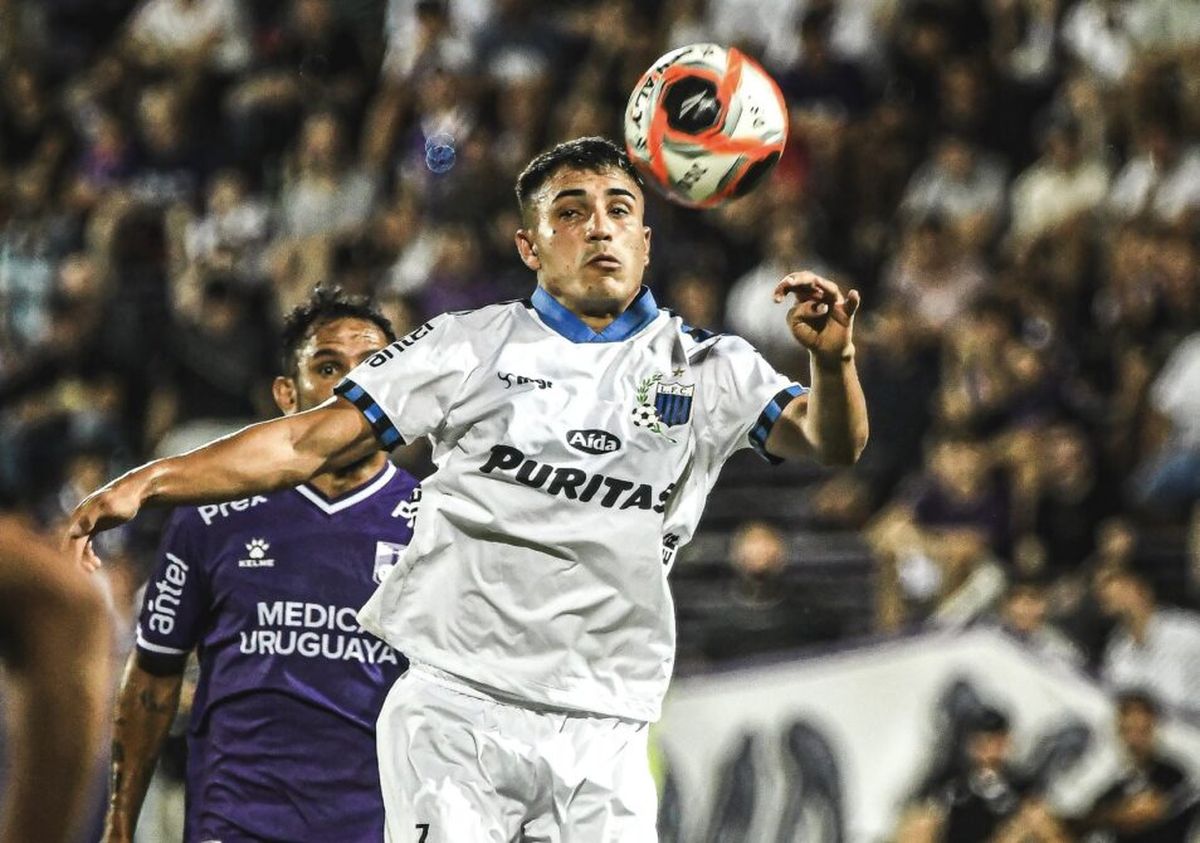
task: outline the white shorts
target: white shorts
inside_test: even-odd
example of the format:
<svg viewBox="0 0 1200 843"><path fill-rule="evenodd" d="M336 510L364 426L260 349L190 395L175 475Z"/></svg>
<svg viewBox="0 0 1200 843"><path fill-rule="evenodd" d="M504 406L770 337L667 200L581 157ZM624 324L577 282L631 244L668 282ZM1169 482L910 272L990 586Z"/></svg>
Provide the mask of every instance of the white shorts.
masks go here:
<svg viewBox="0 0 1200 843"><path fill-rule="evenodd" d="M377 735L381 785L386 808L386 843L656 843L656 800L647 754L648 724L617 718L532 708L499 700L440 671L414 665L391 689L379 715Z"/></svg>

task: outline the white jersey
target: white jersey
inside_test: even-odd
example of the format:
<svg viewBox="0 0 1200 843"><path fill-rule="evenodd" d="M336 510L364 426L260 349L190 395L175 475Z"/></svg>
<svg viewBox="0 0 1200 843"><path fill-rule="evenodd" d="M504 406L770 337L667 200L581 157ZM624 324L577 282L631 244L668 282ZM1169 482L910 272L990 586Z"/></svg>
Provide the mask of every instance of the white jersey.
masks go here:
<svg viewBox="0 0 1200 843"><path fill-rule="evenodd" d="M365 361L336 390L363 411L386 448L429 435L438 471L424 482L420 516L407 551L359 614L361 624L409 657L506 696L534 704L641 720L656 720L675 660L675 620L667 576L678 548L690 539L723 462L740 447L762 448L778 413L804 389L778 373L744 340L694 330L658 307L647 288L620 317L598 335L540 287L530 300L439 316Z"/></svg>

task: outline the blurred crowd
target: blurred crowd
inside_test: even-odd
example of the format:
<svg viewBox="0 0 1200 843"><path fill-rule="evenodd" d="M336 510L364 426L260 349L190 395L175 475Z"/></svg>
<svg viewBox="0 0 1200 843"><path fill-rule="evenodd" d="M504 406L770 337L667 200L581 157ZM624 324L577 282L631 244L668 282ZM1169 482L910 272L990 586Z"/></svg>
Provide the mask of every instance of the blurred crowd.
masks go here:
<svg viewBox="0 0 1200 843"><path fill-rule="evenodd" d="M872 416L872 440L861 464L804 489L813 521L826 530L864 531L876 564L876 630L889 635L924 624L995 623L1043 653L1125 685L1148 687L1169 708L1200 716L1200 619L1185 610L1200 598L1200 7L1195 0L194 0L0 0L0 486L12 501L51 526L86 492L124 467L268 415L279 317L320 281L376 297L401 334L433 314L527 295L534 283L511 242L518 220L511 182L529 157L558 140L595 133L620 138L625 99L643 70L668 49L701 40L741 46L779 80L791 112L791 142L771 180L749 197L713 212L690 211L649 197L655 252L647 281L690 324L743 334L781 368L806 381L805 363L769 294L782 274L810 267L864 293L855 344ZM753 523L732 541L738 599L784 629L760 630L771 646L794 645L792 595L772 589L784 524ZM119 590L135 592L154 524L104 537Z"/></svg>

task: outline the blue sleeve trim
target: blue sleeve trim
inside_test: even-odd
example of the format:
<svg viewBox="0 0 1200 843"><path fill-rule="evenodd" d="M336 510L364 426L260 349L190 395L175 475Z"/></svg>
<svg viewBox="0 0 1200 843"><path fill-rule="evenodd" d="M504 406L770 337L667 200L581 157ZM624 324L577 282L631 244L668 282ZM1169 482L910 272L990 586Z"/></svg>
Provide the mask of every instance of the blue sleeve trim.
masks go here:
<svg viewBox="0 0 1200 843"><path fill-rule="evenodd" d="M345 379L335 387L334 392L348 400L361 411L370 424L377 439L384 448L389 451L396 447L407 444L385 413L368 393L358 384L348 379Z"/></svg>
<svg viewBox="0 0 1200 843"><path fill-rule="evenodd" d="M770 454L766 449L766 442L774 425L786 407L791 401L807 392L805 388L797 384L792 384L775 395L766 405L749 434L750 445L756 452L770 463L776 465L782 463L783 459Z"/></svg>

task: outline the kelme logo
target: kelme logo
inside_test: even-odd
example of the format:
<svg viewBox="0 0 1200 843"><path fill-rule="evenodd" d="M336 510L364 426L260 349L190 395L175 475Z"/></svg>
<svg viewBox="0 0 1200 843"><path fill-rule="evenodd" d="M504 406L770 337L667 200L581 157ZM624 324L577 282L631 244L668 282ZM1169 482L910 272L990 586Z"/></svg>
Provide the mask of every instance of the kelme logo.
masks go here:
<svg viewBox="0 0 1200 843"><path fill-rule="evenodd" d="M568 445L579 451L591 454L602 454L614 452L620 449L622 440L605 430L591 429L585 430L574 430L568 431L566 439Z"/></svg>

